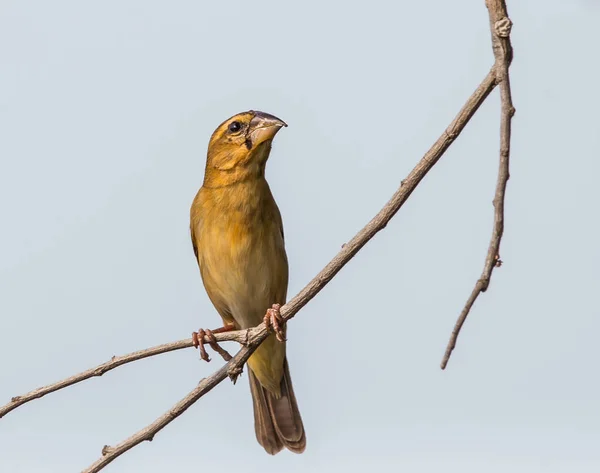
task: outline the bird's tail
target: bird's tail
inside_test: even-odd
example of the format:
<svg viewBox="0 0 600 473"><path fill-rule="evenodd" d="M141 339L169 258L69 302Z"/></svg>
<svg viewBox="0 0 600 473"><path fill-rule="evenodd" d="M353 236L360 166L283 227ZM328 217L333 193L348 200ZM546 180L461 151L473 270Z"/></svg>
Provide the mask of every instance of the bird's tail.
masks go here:
<svg viewBox="0 0 600 473"><path fill-rule="evenodd" d="M274 455L285 448L295 453L301 453L305 450L306 442L305 432L292 385L287 360L284 360L284 372L281 384L281 395L278 399L261 385L251 369L248 369L249 373L250 386L253 400L256 436L258 441L268 453Z"/></svg>

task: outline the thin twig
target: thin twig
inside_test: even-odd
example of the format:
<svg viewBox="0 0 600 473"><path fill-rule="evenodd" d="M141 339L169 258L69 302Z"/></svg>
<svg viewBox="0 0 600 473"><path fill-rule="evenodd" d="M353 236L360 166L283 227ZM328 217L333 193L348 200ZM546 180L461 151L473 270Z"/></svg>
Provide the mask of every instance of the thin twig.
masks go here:
<svg viewBox="0 0 600 473"><path fill-rule="evenodd" d="M350 243L344 245L343 249L321 273L297 296L281 310L282 317L286 318L286 308L296 300L302 301L301 309L323 286L313 289L322 278L325 285L341 268L375 233L382 229L404 203L421 180L439 159L464 127L495 86L495 76L492 69L449 126L404 181L401 187L384 208ZM93 377L97 377L122 365L148 357L193 346L191 338L153 347L117 357L113 357L107 362L52 384L38 388L25 394L13 397L10 402L0 408L0 418L22 405L28 402ZM247 334L245 330L213 334L217 341L236 341L245 345ZM365 240L358 245L351 243L361 240ZM208 343L209 339L205 337L204 342Z"/></svg>
<svg viewBox="0 0 600 473"><path fill-rule="evenodd" d="M109 361L65 379L49 385L38 388L25 394L13 397L10 402L0 408L0 418L1 418L18 407L28 402L93 377L98 377L122 365L136 361L145 358L193 346L192 338L160 345L121 356L113 356ZM217 341L237 341L244 344L246 340L246 330L213 334ZM210 340L205 336L204 340L207 344Z"/></svg>
<svg viewBox="0 0 600 473"><path fill-rule="evenodd" d="M102 456L95 462L81 473L94 473L98 472L118 457L143 441L152 441L155 434L161 430L167 425L182 414L205 394L211 390L225 379L231 372L232 365L243 365L251 353L248 347L243 347L228 363L224 365L216 372L207 378L202 379L196 388L176 404L168 411L146 427L120 443L113 447L105 445L102 450Z"/></svg>
<svg viewBox="0 0 600 473"><path fill-rule="evenodd" d="M476 111L496 85L495 73L492 69L445 131L410 173L389 201L371 221L349 241L321 272L297 295L279 310L282 316L287 322L322 289L361 248L378 232L383 229L405 202L423 178L439 160L451 143L457 138ZM248 342L233 358L209 378L205 378L195 389L154 422L114 447L105 446L102 451L102 457L81 473L96 473L119 456L145 440L150 440L158 432L229 375L233 380L241 372L241 368L250 355L268 335L264 323L247 331Z"/></svg>
<svg viewBox="0 0 600 473"><path fill-rule="evenodd" d="M513 54L510 38L512 23L508 16L505 0L485 0L489 13L493 49L495 58L494 70L496 82L500 86L501 104L500 147L500 156L499 169L494 200L494 221L493 230L484 265L483 271L456 322L446 349L441 365L441 369L445 369L456 344L459 333L474 303L480 294L486 291L489 286L493 270L502 264L499 253L504 227L504 207L506 186L509 178L509 165L511 130L511 123L515 110L512 103L509 74L509 69Z"/></svg>

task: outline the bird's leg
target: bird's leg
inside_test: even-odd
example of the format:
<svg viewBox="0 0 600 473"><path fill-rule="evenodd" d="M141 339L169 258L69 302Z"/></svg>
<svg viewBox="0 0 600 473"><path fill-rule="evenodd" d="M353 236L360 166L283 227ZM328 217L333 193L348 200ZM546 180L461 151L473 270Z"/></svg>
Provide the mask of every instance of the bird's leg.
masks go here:
<svg viewBox="0 0 600 473"><path fill-rule="evenodd" d="M263 320L266 326L267 330L272 329L276 335L277 340L281 342L286 342L285 334L283 328L284 321L280 313L281 304L273 304L271 308L267 309L266 313Z"/></svg>
<svg viewBox="0 0 600 473"><path fill-rule="evenodd" d="M230 354L226 350L219 346L214 336L215 333L220 333L235 330L235 326L232 324L227 324L214 330L206 329L199 329L198 332L192 332L192 338L193 344L195 348L199 348L201 359L208 362L211 361L206 351L205 346L204 337L208 338L209 342L208 342L212 349L221 355L226 362L232 358Z"/></svg>
<svg viewBox="0 0 600 473"><path fill-rule="evenodd" d="M199 348L200 354L200 358L205 361L209 362L210 360L208 355L204 346L204 336L206 335L205 330L199 328L198 332L192 332L192 341L195 348Z"/></svg>

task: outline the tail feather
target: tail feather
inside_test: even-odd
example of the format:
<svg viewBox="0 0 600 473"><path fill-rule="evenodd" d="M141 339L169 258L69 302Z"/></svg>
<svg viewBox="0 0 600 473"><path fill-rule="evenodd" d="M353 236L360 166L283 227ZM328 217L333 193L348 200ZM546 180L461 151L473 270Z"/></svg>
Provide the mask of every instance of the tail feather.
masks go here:
<svg viewBox="0 0 600 473"><path fill-rule="evenodd" d="M306 438L301 417L293 390L287 360L285 360L283 377L281 383L281 396L277 398L264 388L260 384L253 372L249 368L249 376L254 408L255 428L256 436L258 441L268 453L273 455L285 448L295 453L301 453L305 450Z"/></svg>

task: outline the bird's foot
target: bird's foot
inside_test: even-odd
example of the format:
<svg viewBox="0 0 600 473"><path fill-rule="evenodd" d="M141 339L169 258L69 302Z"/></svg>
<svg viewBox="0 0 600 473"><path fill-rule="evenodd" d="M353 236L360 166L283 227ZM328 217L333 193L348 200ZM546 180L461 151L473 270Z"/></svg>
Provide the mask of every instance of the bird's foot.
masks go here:
<svg viewBox="0 0 600 473"><path fill-rule="evenodd" d="M212 349L220 355L227 362L232 358L230 354L218 344L214 335L216 333L220 333L234 330L236 328L232 325L227 325L214 330L204 329L200 329L196 332L192 332L192 341L195 348L199 348L200 354L200 358L209 363L211 360L206 351L205 346L205 336L208 340L208 342Z"/></svg>
<svg viewBox="0 0 600 473"><path fill-rule="evenodd" d="M276 336L277 340L281 342L285 342L286 340L283 328L283 325L285 322L280 313L281 304L273 304L271 308L267 309L266 313L263 320L266 326L267 330L272 329Z"/></svg>
<svg viewBox="0 0 600 473"><path fill-rule="evenodd" d="M233 367L228 370L227 374L233 383L235 385L238 378L242 373L244 368L240 367Z"/></svg>

